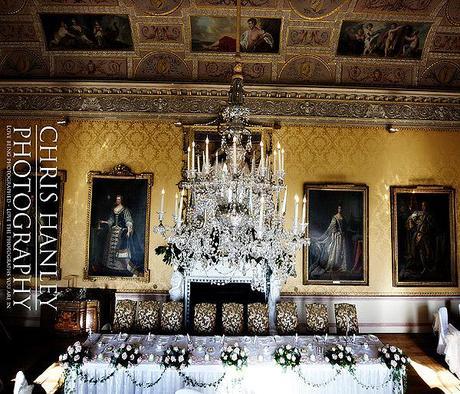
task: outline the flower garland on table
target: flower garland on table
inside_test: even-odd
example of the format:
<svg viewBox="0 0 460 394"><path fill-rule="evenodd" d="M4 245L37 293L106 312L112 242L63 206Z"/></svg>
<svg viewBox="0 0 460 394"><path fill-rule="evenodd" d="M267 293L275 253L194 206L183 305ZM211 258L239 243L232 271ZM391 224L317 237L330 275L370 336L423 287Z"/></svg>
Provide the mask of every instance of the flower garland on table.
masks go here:
<svg viewBox="0 0 460 394"><path fill-rule="evenodd" d="M354 369L356 362L354 357L349 346L345 346L338 344L340 345L334 346L327 351L326 350L325 356L325 360L334 366L337 366L348 369L350 372Z"/></svg>
<svg viewBox="0 0 460 394"><path fill-rule="evenodd" d="M130 344L122 343L118 349L114 351L111 359L111 363L114 367L119 369L122 368L126 368L134 366L138 364L141 360L141 356L138 348Z"/></svg>
<svg viewBox="0 0 460 394"><path fill-rule="evenodd" d="M275 349L276 350L273 356L276 363L280 366L284 368L293 368L297 367L300 363L301 355L299 349L288 344Z"/></svg>
<svg viewBox="0 0 460 394"><path fill-rule="evenodd" d="M208 383L200 382L189 376L185 374L184 369L188 367L191 363L191 354L189 350L185 348L180 348L177 346L170 346L164 353L162 357L162 364L164 368L164 372L168 368L172 368L176 369L180 377L182 378L185 385L188 386L203 388L207 388L212 387L216 389L225 377L225 373L218 379L216 381Z"/></svg>
<svg viewBox="0 0 460 394"><path fill-rule="evenodd" d="M391 377L393 381L394 385L394 390L395 392L402 382L401 392L405 393L407 390L407 379L406 368L408 364L410 364L411 360L400 348L387 344L383 347L378 349L378 355L381 361L390 369Z"/></svg>
<svg viewBox="0 0 460 394"><path fill-rule="evenodd" d="M238 343L235 343L233 346L229 345L221 351L221 355L220 356L222 363L226 366L234 367L238 370L242 370L247 364L248 354L246 350L240 347Z"/></svg>
<svg viewBox="0 0 460 394"><path fill-rule="evenodd" d="M59 356L59 361L64 369L80 368L83 363L88 360L88 353L89 353L87 348L83 347L79 341L77 341L72 345L68 346L65 353Z"/></svg>

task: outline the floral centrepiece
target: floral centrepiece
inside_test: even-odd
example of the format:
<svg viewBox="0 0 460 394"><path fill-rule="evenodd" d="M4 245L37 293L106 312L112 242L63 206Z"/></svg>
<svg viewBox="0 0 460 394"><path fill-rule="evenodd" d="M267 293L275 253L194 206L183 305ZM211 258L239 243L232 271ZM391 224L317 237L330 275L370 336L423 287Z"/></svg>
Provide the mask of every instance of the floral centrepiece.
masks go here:
<svg viewBox="0 0 460 394"><path fill-rule="evenodd" d="M81 366L85 362L88 360L88 349L82 346L81 343L78 341L72 345L68 346L65 353L64 353L59 356L59 361L65 369L70 368L77 368Z"/></svg>
<svg viewBox="0 0 460 394"><path fill-rule="evenodd" d="M141 355L137 347L130 344L122 343L119 348L115 350L113 355L111 359L111 364L117 368L125 368L137 365L140 361Z"/></svg>
<svg viewBox="0 0 460 394"><path fill-rule="evenodd" d="M405 371L406 367L410 362L410 358L405 355L400 348L388 344L383 347L378 349L378 354L382 362L384 362L389 369L392 369Z"/></svg>
<svg viewBox="0 0 460 394"><path fill-rule="evenodd" d="M248 365L247 364L248 354L246 350L240 347L238 343L233 344L235 345L229 345L222 350L220 357L223 364L227 366L232 366L239 370Z"/></svg>
<svg viewBox="0 0 460 394"><path fill-rule="evenodd" d="M345 368L352 369L356 363L355 359L353 355L349 346L344 346L339 344L339 345L334 346L325 352L325 360L332 365L337 365Z"/></svg>
<svg viewBox="0 0 460 394"><path fill-rule="evenodd" d="M300 363L301 355L299 349L288 344L276 349L274 355L274 359L277 364L284 368L288 368L288 367L292 368L297 367Z"/></svg>
<svg viewBox="0 0 460 394"><path fill-rule="evenodd" d="M183 369L189 366L191 361L190 354L189 350L175 346L170 346L164 353L162 357L162 364L165 368L172 367L178 369L178 370Z"/></svg>

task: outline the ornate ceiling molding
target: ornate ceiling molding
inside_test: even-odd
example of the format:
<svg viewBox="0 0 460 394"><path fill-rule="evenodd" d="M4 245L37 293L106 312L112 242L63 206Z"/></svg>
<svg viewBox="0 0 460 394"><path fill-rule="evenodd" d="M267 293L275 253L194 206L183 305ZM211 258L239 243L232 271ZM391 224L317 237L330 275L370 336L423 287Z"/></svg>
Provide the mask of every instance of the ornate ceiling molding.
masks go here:
<svg viewBox="0 0 460 394"><path fill-rule="evenodd" d="M64 116L90 118L104 117L117 118L171 118L185 122L189 120L198 121L213 118L226 103L228 85L177 83L173 84L122 82L58 82L0 81L0 117L60 117ZM246 95L246 102L256 120L264 122L280 122L284 124L324 123L356 125L386 125L460 129L460 93L450 92L411 90L367 89L319 87L262 85L254 86L249 85L245 87Z"/></svg>

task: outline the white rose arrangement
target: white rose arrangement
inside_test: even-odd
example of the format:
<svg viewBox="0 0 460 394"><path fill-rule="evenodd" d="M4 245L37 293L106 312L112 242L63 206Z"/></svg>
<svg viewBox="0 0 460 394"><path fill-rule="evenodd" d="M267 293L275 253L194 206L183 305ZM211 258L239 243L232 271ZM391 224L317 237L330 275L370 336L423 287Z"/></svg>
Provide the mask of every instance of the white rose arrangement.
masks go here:
<svg viewBox="0 0 460 394"><path fill-rule="evenodd" d="M273 356L276 363L280 366L284 368L295 368L300 364L301 354L298 348L294 347L289 344L287 344L276 349Z"/></svg>
<svg viewBox="0 0 460 394"><path fill-rule="evenodd" d="M349 346L344 346L340 344L334 346L325 352L325 358L326 362L328 362L332 365L337 365L345 368L352 369L356 363L355 359Z"/></svg>
<svg viewBox="0 0 460 394"><path fill-rule="evenodd" d="M405 372L407 366L411 361L409 357L403 353L401 349L391 345L387 344L378 350L378 354L382 362L386 364L389 369L400 370Z"/></svg>
<svg viewBox="0 0 460 394"><path fill-rule="evenodd" d="M88 355L89 353L87 348L83 347L79 341L77 341L72 345L68 346L65 353L61 354L59 357L59 362L65 369L70 368L79 368L83 363L88 361Z"/></svg>
<svg viewBox="0 0 460 394"><path fill-rule="evenodd" d="M190 351L185 348L180 348L177 346L171 346L167 349L166 349L162 357L162 365L166 368L171 367L175 368L179 370L183 369L189 366L191 362Z"/></svg>
<svg viewBox="0 0 460 394"><path fill-rule="evenodd" d="M235 345L229 345L221 351L220 359L225 366L232 366L239 370L240 370L247 365L248 353L246 349L240 347L238 343L233 344Z"/></svg>
<svg viewBox="0 0 460 394"><path fill-rule="evenodd" d="M122 343L119 348L115 350L112 356L111 360L111 364L117 368L125 368L137 365L141 359L141 355L138 348L134 345Z"/></svg>

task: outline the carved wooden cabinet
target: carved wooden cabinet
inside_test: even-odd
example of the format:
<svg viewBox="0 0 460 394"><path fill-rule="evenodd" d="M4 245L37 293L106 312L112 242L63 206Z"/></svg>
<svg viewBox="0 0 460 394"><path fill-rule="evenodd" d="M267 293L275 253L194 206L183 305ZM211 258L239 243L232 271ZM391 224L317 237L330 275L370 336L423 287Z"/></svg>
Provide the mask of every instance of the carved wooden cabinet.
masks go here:
<svg viewBox="0 0 460 394"><path fill-rule="evenodd" d="M95 332L99 330L100 314L100 310L99 301L95 300L87 300L85 301L57 301L56 304L57 309L56 314L56 319L54 325L54 329L58 332L74 333L77 334L89 331L90 329Z"/></svg>

